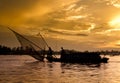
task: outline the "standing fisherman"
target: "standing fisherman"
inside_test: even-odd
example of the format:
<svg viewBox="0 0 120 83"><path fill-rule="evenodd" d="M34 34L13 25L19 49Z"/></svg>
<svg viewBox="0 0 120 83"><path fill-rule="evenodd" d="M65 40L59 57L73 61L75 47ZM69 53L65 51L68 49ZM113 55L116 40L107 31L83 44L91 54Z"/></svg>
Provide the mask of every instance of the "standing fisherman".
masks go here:
<svg viewBox="0 0 120 83"><path fill-rule="evenodd" d="M64 56L65 54L65 49L64 51L63 47L61 47L61 52L60 50L61 56Z"/></svg>
<svg viewBox="0 0 120 83"><path fill-rule="evenodd" d="M66 55L65 49L64 51L63 47L61 47L61 52L60 50L61 57L60 55L61 61L65 59L66 58L65 53Z"/></svg>

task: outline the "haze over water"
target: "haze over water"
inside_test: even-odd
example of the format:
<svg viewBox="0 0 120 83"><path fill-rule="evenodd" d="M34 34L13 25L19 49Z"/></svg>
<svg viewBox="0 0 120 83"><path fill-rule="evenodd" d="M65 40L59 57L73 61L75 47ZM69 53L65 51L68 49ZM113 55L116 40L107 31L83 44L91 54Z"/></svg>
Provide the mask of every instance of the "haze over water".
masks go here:
<svg viewBox="0 0 120 83"><path fill-rule="evenodd" d="M120 81L120 61L120 56L118 56L110 57L110 59L108 63L104 64L103 63L99 65L88 65L76 64L72 64L66 63L68 64L57 62L51 62L53 63L45 62L41 62L37 61L31 57L26 55L22 56L19 55L15 56L5 56L1 55L0 58L0 83L119 83Z"/></svg>

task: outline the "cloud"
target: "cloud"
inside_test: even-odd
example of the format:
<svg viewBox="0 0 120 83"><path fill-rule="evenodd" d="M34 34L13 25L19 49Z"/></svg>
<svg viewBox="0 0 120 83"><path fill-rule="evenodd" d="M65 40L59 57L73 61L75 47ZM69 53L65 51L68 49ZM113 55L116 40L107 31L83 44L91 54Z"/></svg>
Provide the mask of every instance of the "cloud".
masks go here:
<svg viewBox="0 0 120 83"><path fill-rule="evenodd" d="M58 1L54 0L53 1L47 0L10 0L12 1L8 0L0 0L0 9L1 13L0 14L0 19L1 17L0 23L4 25L14 25L18 26L22 24L25 24L23 23L27 21L27 20L35 18L36 20L36 18L40 18L42 16L58 9L64 4L65 4L65 1L61 0L56 0ZM76 0L73 0L69 1L70 2L66 4L69 4L75 1ZM67 1L69 0L65 0Z"/></svg>
<svg viewBox="0 0 120 83"><path fill-rule="evenodd" d="M63 35L76 36L89 36L87 34L83 34L78 31L65 30L57 29L47 29L48 32L59 34Z"/></svg>
<svg viewBox="0 0 120 83"><path fill-rule="evenodd" d="M112 5L117 8L120 8L120 1L118 0L106 0L110 2L107 4Z"/></svg>
<svg viewBox="0 0 120 83"><path fill-rule="evenodd" d="M23 14L28 11L34 6L35 6L35 4L39 1L37 0L16 0L18 1L14 0L10 0L12 1L6 0L0 0L0 12L1 10L0 17L1 18L0 23L3 25L19 25L20 22L24 21Z"/></svg>
<svg viewBox="0 0 120 83"><path fill-rule="evenodd" d="M100 47L100 46L103 42L105 46L106 45L108 44L111 45L111 42L117 41L119 38L117 34L119 34L119 28L114 28L109 26L108 23L111 19L111 18L117 14L118 16L120 13L119 4L119 0L0 0L0 12L1 10L0 17L1 18L0 23L1 25L12 26L12 28L21 33L34 35L35 34L40 32L45 35L48 34L46 35L50 38L54 38L70 40L78 41L83 44L87 44L86 45Z"/></svg>

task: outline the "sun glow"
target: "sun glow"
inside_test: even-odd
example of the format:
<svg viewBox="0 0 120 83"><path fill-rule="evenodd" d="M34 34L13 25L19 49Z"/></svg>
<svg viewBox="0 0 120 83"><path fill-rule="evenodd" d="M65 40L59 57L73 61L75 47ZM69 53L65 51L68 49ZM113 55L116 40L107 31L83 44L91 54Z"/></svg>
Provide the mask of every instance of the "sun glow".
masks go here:
<svg viewBox="0 0 120 83"><path fill-rule="evenodd" d="M113 27L118 28L120 27L120 16L117 17L113 19L113 20L109 22L109 25Z"/></svg>

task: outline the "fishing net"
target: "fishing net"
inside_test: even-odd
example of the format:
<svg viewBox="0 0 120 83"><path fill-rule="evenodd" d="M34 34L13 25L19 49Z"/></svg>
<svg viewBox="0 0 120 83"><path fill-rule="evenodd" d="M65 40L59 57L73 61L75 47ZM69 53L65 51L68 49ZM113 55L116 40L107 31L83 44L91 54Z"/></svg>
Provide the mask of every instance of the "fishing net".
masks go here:
<svg viewBox="0 0 120 83"><path fill-rule="evenodd" d="M20 43L23 50L27 50L25 51L29 53L29 55L30 55L34 58L38 60L42 60L41 61L44 59L44 53L43 53L45 49L46 45L46 43L44 39L43 40L42 36L38 37L34 37L30 36L22 35L16 32L11 29L10 29L15 35Z"/></svg>

